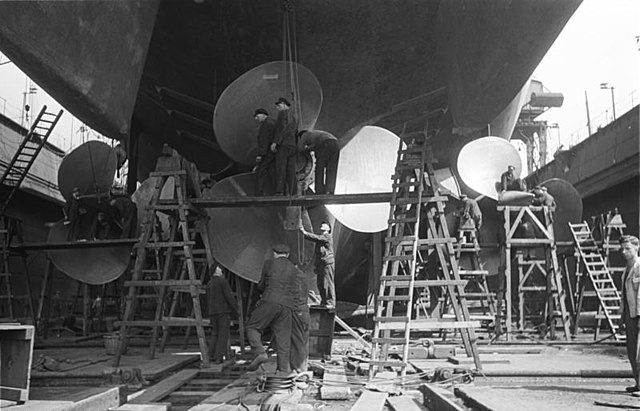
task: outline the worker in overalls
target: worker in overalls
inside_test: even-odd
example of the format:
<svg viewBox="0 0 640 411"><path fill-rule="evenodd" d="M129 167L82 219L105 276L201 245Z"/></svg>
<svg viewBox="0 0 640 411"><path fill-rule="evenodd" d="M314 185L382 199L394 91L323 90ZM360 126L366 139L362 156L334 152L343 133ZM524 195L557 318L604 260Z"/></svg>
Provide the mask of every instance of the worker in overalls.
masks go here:
<svg viewBox="0 0 640 411"><path fill-rule="evenodd" d="M262 294L246 326L247 338L256 356L250 365L248 370L256 370L263 363L269 360L262 342L262 335L267 327L271 327L274 336L277 355L277 375L287 375L291 374L290 361L291 321L298 270L288 258L290 250L286 244L278 244L273 247L273 258L266 261L263 266L261 278L257 288Z"/></svg>
<svg viewBox="0 0 640 411"><path fill-rule="evenodd" d="M462 205L459 210L460 216L460 228L468 229L475 228L478 232L482 225L482 212L478 204L475 199L470 198L465 194L461 194L460 199L462 201Z"/></svg>
<svg viewBox="0 0 640 411"><path fill-rule="evenodd" d="M117 195L119 196L112 197L109 204L110 204L114 222L121 228L121 238L125 239L130 238L136 238L137 234L137 206L128 195Z"/></svg>
<svg viewBox="0 0 640 411"><path fill-rule="evenodd" d="M296 287L294 297L294 308L292 312L290 364L292 371L299 373L307 371L308 345L310 318L308 300L309 288L307 275L298 269L296 280Z"/></svg>
<svg viewBox="0 0 640 411"><path fill-rule="evenodd" d="M238 304L234 296L229 284L223 275L221 267L217 265L207 286L208 313L211 323L211 341L210 354L213 362L219 364L223 362L224 356L227 352L230 336L230 329L231 315L238 312Z"/></svg>
<svg viewBox="0 0 640 411"><path fill-rule="evenodd" d="M321 304L331 309L335 307L336 302L335 285L335 260L333 248L333 238L331 234L331 227L329 223L325 221L320 224L320 234L316 234L305 231L303 227L299 228L306 239L315 242L315 271L317 278L317 285L322 299Z"/></svg>
<svg viewBox="0 0 640 411"><path fill-rule="evenodd" d="M255 186L255 196L261 196L267 194L272 194L274 187L274 167L276 154L269 149L274 141L276 126L276 121L270 118L268 112L263 108L257 108L254 113L254 119L260 123L257 139L258 149L255 170L256 175Z"/></svg>
<svg viewBox="0 0 640 411"><path fill-rule="evenodd" d="M313 151L315 156L315 190L316 194L334 194L335 190L337 172L340 150L337 138L333 134L319 130L303 130L299 133L298 150L302 152L307 151Z"/></svg>
<svg viewBox="0 0 640 411"><path fill-rule="evenodd" d="M271 143L270 149L275 155L276 181L276 195L296 194L296 186L295 181L296 167L295 163L297 150L296 147L297 121L293 113L290 108L291 104L287 99L281 97L274 103L279 112L276 122L276 129L273 143Z"/></svg>
<svg viewBox="0 0 640 411"><path fill-rule="evenodd" d="M509 165L507 170L501 176L501 192L510 191L526 191L526 185L524 181L518 178L516 178L514 174L515 170L515 166Z"/></svg>

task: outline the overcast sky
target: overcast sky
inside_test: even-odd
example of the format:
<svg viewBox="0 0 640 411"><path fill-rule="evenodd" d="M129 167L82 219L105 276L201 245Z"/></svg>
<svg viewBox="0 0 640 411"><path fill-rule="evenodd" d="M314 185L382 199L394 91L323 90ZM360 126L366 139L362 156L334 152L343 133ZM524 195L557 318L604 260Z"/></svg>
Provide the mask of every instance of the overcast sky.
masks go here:
<svg viewBox="0 0 640 411"><path fill-rule="evenodd" d="M562 92L565 98L563 107L551 109L540 118L559 125L558 129L550 130L549 152L553 153L560 142L566 147L577 143L586 136L586 123L585 90L588 95L591 118L595 130L597 125L604 123L612 117L611 89L601 89L600 84L605 82L614 87L617 116L629 110L632 104L637 105L640 100L640 44L637 39L640 34L640 0L584 0L535 71L533 77L543 82L546 88L553 92ZM8 59L0 55L0 112L20 123L23 94L27 88L27 78L12 63L2 64ZM65 150L82 143L80 131L81 124L66 112L51 141ZM51 111L60 107L35 84L38 91L27 96L26 102L38 110L45 103Z"/></svg>

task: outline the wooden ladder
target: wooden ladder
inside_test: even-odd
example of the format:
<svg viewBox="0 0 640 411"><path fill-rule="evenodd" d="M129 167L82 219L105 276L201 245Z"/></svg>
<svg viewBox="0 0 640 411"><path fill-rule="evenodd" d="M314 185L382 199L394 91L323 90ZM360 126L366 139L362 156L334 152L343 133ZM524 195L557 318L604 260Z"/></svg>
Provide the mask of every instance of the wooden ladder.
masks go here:
<svg viewBox="0 0 640 411"><path fill-rule="evenodd" d="M200 301L203 285L196 269L193 249L195 245L190 229L198 219L205 220L206 216L203 211L195 208L190 204L187 198L189 178L196 193L196 198L200 196L199 185L186 166L175 170L155 171L149 175L157 179L152 198L144 213L141 238L137 248L137 253L131 280L125 282L124 286L129 288L123 319L119 324L123 342L119 346L114 360L116 368L125 349L128 327L151 327L152 333L149 357L154 358L160 328L167 334L170 327L184 327L195 326L198 338L203 363L205 367L209 366L209 357L204 328L210 321L203 319ZM138 291L143 288L154 289L158 292L152 297L157 301L153 320L135 319ZM193 308L189 316L181 317L172 315L165 316L167 300L177 292L190 294ZM164 239L158 223L156 213L163 213L169 216L169 230L168 238ZM174 187L173 199L161 200L160 195L169 177L173 177ZM186 276L179 277L183 264L186 268ZM182 257L182 261L173 261L177 253ZM153 258L147 258L148 251L153 251ZM151 268L146 267L148 260L151 260Z"/></svg>
<svg viewBox="0 0 640 411"><path fill-rule="evenodd" d="M473 301L478 306L477 313L471 314L471 319L480 319L494 321L496 320L496 294L490 291L487 280L489 272L483 268L480 256L480 246L478 240L476 228L469 228L461 227L458 231L458 241L456 249L456 256L459 268L459 272L461 279L468 281L465 290L465 296L470 303ZM474 314L479 315L479 318L474 317ZM462 269L464 265L469 269Z"/></svg>
<svg viewBox="0 0 640 411"><path fill-rule="evenodd" d="M504 225L504 237L501 245L502 251L503 272L500 279L501 283L500 289L505 295L504 299L506 303L506 317L505 326L507 334L507 342L512 340L512 309L511 286L512 251L517 252L539 250L544 250L544 263L537 264L545 278L546 282L544 289L546 293L545 313L547 328L550 332L551 338L555 338L555 320L559 318L567 341L571 341L571 318L567 310L565 298L566 297L556 251L557 251L553 226L553 209L546 206L511 206L499 205L497 209L501 212ZM524 222L530 224L535 234L534 238L521 236L519 232ZM515 258L519 271L524 266L532 266L524 258ZM498 310L498 315L502 317L501 304ZM524 282L520 281L518 289L524 286ZM499 303L503 299L498 297Z"/></svg>
<svg viewBox="0 0 640 411"><path fill-rule="evenodd" d="M57 114L46 112L47 106L44 105L32 125L29 131L17 149L11 161L0 178L0 215L4 215L9 203L18 190L20 185L27 175L30 168L52 132L63 112L61 109Z"/></svg>
<svg viewBox="0 0 640 411"><path fill-rule="evenodd" d="M190 240L197 244L201 244L202 248L196 249L192 249L193 261L198 276L203 284L207 284L210 278L207 278L207 271L209 267L213 267L216 264L213 256L206 225L206 221L198 219L190 230ZM184 295L185 290L177 289L169 289L171 302L169 307L169 317L174 317L178 308L181 296ZM188 274L188 261L184 253L178 251L177 256L179 259L179 271L178 280L184 280ZM164 352L165 347L170 336L168 327L164 327L160 347L160 352ZM186 349L192 329L190 325L185 332L183 348ZM190 310L190 316L193 316L194 308L193 305ZM195 241L200 237L200 243Z"/></svg>
<svg viewBox="0 0 640 411"><path fill-rule="evenodd" d="M17 253L12 252L9 247L14 237L19 243L23 243L22 221L17 219L6 216L1 216L0 221L0 314L0 322L13 322L24 319L18 317L16 311L15 300L25 300L28 311L30 316L28 321L35 325L36 321L32 293L31 277L29 271L25 252ZM25 294L18 296L15 295L14 283L16 275L11 270L16 267L10 261L14 257L19 257L22 263L24 272Z"/></svg>
<svg viewBox="0 0 640 411"><path fill-rule="evenodd" d="M620 310L621 304L621 296L611 276L606 263L594 239L587 222L575 224L569 223L569 226L584 269L587 273L593 286L601 308L612 332L612 334L617 342L625 339L619 332L619 324L621 320ZM578 287L578 296L577 307L575 316L576 322L581 311L584 297L585 281L582 281Z"/></svg>
<svg viewBox="0 0 640 411"><path fill-rule="evenodd" d="M408 364L411 331L430 331L448 329L460 329L467 355L474 358L477 369L481 369L473 328L479 326L479 322L470 322L464 291L465 282L460 278L453 244L456 240L450 237L444 215L444 204L446 197L440 196L438 183L433 176L432 160L428 144L423 138L409 140L404 136L400 141L395 172L393 176L392 194L389 224L385 240L385 249L374 318L374 330L370 377L373 378L378 370L387 367L399 368L404 377ZM456 317L452 322L436 318L414 320L413 316L414 288L443 287L449 295ZM419 262L426 261L430 252L437 252L442 274L438 280L416 279ZM400 360L391 360L392 345L401 347ZM427 238L420 238L420 226L423 218L427 228Z"/></svg>

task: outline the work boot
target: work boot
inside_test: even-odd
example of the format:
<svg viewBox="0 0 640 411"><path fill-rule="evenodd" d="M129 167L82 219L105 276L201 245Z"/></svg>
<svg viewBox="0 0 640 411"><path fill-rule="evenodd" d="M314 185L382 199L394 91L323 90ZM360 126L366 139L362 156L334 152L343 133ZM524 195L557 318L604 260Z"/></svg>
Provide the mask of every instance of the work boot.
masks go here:
<svg viewBox="0 0 640 411"><path fill-rule="evenodd" d="M626 392L631 393L640 392L640 387L639 387L637 385L628 387L625 388Z"/></svg>
<svg viewBox="0 0 640 411"><path fill-rule="evenodd" d="M253 361L251 363L248 368L249 371L254 371L258 369L262 364L268 361L268 356L265 352L261 354L257 355Z"/></svg>

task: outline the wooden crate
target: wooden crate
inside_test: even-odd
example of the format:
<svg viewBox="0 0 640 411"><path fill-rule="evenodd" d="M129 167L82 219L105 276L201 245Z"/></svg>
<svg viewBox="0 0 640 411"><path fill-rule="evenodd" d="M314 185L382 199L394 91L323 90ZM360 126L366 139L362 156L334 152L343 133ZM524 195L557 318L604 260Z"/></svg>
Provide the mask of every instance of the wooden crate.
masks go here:
<svg viewBox="0 0 640 411"><path fill-rule="evenodd" d="M332 309L327 309L326 307L314 306L310 306L310 313L309 342L309 357L323 357L327 355L331 355L331 348L332 346L335 322L335 311Z"/></svg>
<svg viewBox="0 0 640 411"><path fill-rule="evenodd" d="M34 339L34 326L24 325L0 324L0 399L21 402L26 402L28 398Z"/></svg>

